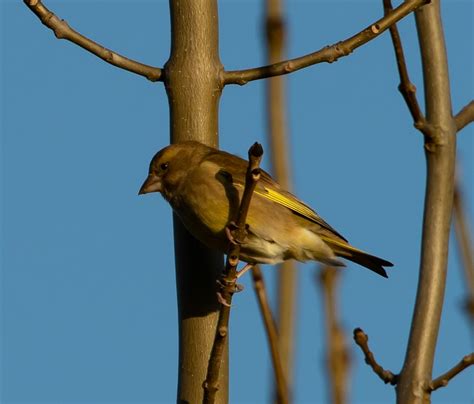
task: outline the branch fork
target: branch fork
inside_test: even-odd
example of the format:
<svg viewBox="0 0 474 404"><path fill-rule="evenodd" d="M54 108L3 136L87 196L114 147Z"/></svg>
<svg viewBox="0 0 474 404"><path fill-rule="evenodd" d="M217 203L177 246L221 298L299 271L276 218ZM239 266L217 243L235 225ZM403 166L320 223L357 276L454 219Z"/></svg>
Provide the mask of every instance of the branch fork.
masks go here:
<svg viewBox="0 0 474 404"><path fill-rule="evenodd" d="M365 361L385 384L397 385L400 379L400 374L395 374L388 370L386 370L376 362L374 355L370 350L368 344L368 337L361 328L356 328L354 331L354 339L356 343L361 349L365 356ZM464 357L452 368L437 378L432 380L425 389L428 394L440 388L448 385L449 381L465 369L474 364L474 351Z"/></svg>

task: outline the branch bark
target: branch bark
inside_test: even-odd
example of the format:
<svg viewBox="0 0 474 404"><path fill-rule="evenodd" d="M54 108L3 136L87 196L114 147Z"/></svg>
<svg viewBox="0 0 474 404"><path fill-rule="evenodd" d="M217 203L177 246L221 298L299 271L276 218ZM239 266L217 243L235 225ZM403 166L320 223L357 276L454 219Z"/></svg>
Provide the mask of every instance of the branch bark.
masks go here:
<svg viewBox="0 0 474 404"><path fill-rule="evenodd" d="M464 370L468 367L474 364L474 353L470 353L461 359L461 361L452 368L431 382L429 389L431 391L437 390L439 388L447 386L450 380L454 378L458 374Z"/></svg>
<svg viewBox="0 0 474 404"><path fill-rule="evenodd" d="M237 266L239 262L240 246L245 240L247 234L246 225L246 219L253 192L260 178L260 170L259 166L263 153L263 149L260 144L256 143L249 148L249 161L247 170L244 190L235 222L228 225L229 233L234 238L229 241L229 246L224 273L220 281L221 290L220 294L221 304L217 326L213 345L209 361L206 379L203 385L204 389L204 403L211 404L215 402L216 394L219 389L219 376L224 349L227 344L228 338L228 327L233 294L238 291L238 287L236 283L238 278Z"/></svg>
<svg viewBox="0 0 474 404"><path fill-rule="evenodd" d="M474 102L472 99L455 117L457 131L459 132L460 131L466 126L474 121Z"/></svg>
<svg viewBox="0 0 474 404"><path fill-rule="evenodd" d="M218 31L218 12L216 0L200 0L186 1L170 0L171 28L171 50L170 57L164 67L164 77L170 110L170 134L172 144L188 140L196 140L214 147L218 147L218 110L220 95L222 90L221 79L222 66L219 56ZM209 356L212 348L219 311L219 306L215 291L215 281L222 272L223 262L223 255L215 250L208 249L188 233L181 223L178 217L174 215L174 229L179 327L179 365L177 402L202 403L204 393L202 384L206 377ZM228 403L228 354L225 346L218 382L220 387L215 402Z"/></svg>
<svg viewBox="0 0 474 404"><path fill-rule="evenodd" d="M400 36L398 30L397 25L393 24L389 29L395 53L398 71L400 78L400 83L398 88L403 97L412 116L414 122L414 126L424 133L429 135L429 132L422 130L427 128L427 124L418 102L416 95L416 87L410 80ZM383 0L384 8L384 14L387 15L393 10L391 0Z"/></svg>
<svg viewBox="0 0 474 404"><path fill-rule="evenodd" d="M289 151L287 135L287 127L285 97L285 80L283 76L270 78L266 83L267 97L266 103L267 111L267 138L269 143L272 172L275 178L283 188L291 191L291 168L289 162ZM278 336L278 348L283 366L284 377L288 387L288 396L290 400L293 375L293 362L297 280L297 269L294 261L288 260L278 266L277 275L277 312ZM281 0L266 0L266 12L264 18L267 59L269 64L282 60L285 55L286 32ZM278 392L274 391L276 397Z"/></svg>
<svg viewBox="0 0 474 404"><path fill-rule="evenodd" d="M423 224L420 270L417 293L406 356L397 387L397 403L425 403L430 401L430 393L428 387L431 382L431 375L445 291L450 225L452 211L454 186L456 126L452 116L448 69L444 37L441 20L439 0L435 0L415 13L422 58L426 112L426 120L432 129L430 136L425 136L425 153L427 164L427 177Z"/></svg>
<svg viewBox="0 0 474 404"><path fill-rule="evenodd" d="M243 85L251 81L271 77L288 74L309 66L324 62L332 63L336 61L340 58L348 55L361 46L380 35L391 26L410 13L431 0L407 0L389 14L380 19L354 36L304 56L260 67L242 70L228 71L224 72L223 76L225 84L236 84Z"/></svg>
<svg viewBox="0 0 474 404"><path fill-rule="evenodd" d="M392 385L397 385L399 375L394 374L390 371L386 370L376 362L375 358L373 354L370 350L368 346L368 337L361 328L356 328L354 331L354 339L356 343L361 349L363 352L365 357L365 361L379 377L385 384L389 383Z"/></svg>
<svg viewBox="0 0 474 404"><path fill-rule="evenodd" d="M162 69L144 64L125 57L104 47L79 33L70 27L66 21L59 18L53 13L39 0L24 0L24 2L33 13L40 19L43 24L52 30L58 39L65 39L79 46L100 58L110 64L145 77L152 82L163 81Z"/></svg>

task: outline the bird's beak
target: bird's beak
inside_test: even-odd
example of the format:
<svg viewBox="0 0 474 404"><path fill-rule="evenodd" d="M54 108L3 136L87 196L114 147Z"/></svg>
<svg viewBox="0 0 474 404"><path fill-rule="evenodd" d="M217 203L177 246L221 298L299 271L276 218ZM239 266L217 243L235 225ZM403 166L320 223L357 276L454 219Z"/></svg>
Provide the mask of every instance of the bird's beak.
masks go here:
<svg viewBox="0 0 474 404"><path fill-rule="evenodd" d="M155 192L161 192L162 190L162 185L161 178L152 173L150 173L141 187L138 194L139 195Z"/></svg>

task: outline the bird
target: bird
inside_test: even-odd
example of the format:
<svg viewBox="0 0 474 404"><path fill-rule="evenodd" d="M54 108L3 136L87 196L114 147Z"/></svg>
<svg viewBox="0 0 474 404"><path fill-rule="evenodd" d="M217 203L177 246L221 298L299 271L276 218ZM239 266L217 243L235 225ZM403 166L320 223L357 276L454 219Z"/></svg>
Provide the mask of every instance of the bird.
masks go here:
<svg viewBox="0 0 474 404"><path fill-rule="evenodd" d="M240 157L208 146L196 141L188 141L170 145L157 152L150 162L148 175L139 191L139 195L156 192L160 193L171 206L187 230L207 247L217 249L224 253L228 250L229 240L227 226L236 216L243 193L248 162ZM314 210L291 193L285 190L265 171L261 169L261 175L252 196L246 222L248 226L247 235L241 247L239 259L250 265L263 264L277 264L290 259L303 262L315 261L332 266L346 266L340 258L354 262L375 272L383 277L388 277L385 267L394 266L391 262L365 252L354 247L338 232L319 216Z"/></svg>

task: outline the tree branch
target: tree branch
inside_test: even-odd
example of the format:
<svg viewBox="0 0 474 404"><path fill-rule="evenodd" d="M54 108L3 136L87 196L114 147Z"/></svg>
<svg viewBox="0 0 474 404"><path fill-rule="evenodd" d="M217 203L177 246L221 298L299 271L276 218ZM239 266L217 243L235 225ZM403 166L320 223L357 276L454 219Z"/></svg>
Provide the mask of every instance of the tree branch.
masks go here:
<svg viewBox="0 0 474 404"><path fill-rule="evenodd" d="M464 307L470 320L474 325L474 255L467 218L463 202L462 192L460 188L460 182L458 178L457 180L454 193L453 212L453 217L455 234L461 258L465 276L467 290Z"/></svg>
<svg viewBox="0 0 474 404"><path fill-rule="evenodd" d="M342 57L349 55L351 52L378 36L392 25L413 11L430 1L431 0L407 0L389 14L380 19L357 34L347 39L304 56L261 67L242 70L228 71L223 72L224 84L235 84L244 85L250 81L287 74L309 66L324 62L332 63Z"/></svg>
<svg viewBox="0 0 474 404"><path fill-rule="evenodd" d="M41 0L24 0L24 2L31 11L40 19L43 24L52 30L58 39L65 39L79 46L97 56L110 64L145 77L152 82L163 81L162 69L154 67L129 59L102 46L82 35L70 27L65 20L59 18L42 4Z"/></svg>
<svg viewBox="0 0 474 404"><path fill-rule="evenodd" d="M290 162L287 131L285 83L285 76L279 76L265 81L266 91L267 138L269 146L272 174L277 182L285 189L291 192L291 166ZM288 260L278 265L277 272L277 300L276 317L278 333L278 346L290 402L292 388L293 374L295 321L297 281L297 269L294 260ZM284 16L284 0L265 0L265 12L263 24L265 28L266 56L266 63L272 64L285 58L286 30ZM272 395L277 396L279 392L275 391ZM278 388L277 384L274 389Z"/></svg>
<svg viewBox="0 0 474 404"><path fill-rule="evenodd" d="M471 100L455 117L456 127L458 132L460 131L466 126L470 123L474 121L474 100Z"/></svg>
<svg viewBox="0 0 474 404"><path fill-rule="evenodd" d="M385 384L389 383L392 385L396 385L398 381L398 375L394 374L390 371L384 369L377 363L373 354L370 350L368 346L368 337L361 328L356 328L354 331L354 339L356 343L361 349L363 352L365 357L365 361L380 378Z"/></svg>
<svg viewBox="0 0 474 404"><path fill-rule="evenodd" d="M420 46L423 72L427 124L430 129L428 136L425 131L424 148L427 165L427 172L419 275L416 298L406 354L397 385L397 402L403 403L407 402L419 404L429 402L431 393L426 389L432 379L432 370L443 305L447 271L447 263L452 212L455 176L456 142L456 127L452 114L451 96L446 48L442 24L439 0L433 0L430 4L414 13Z"/></svg>
<svg viewBox="0 0 474 404"><path fill-rule="evenodd" d="M412 116L415 127L427 135L429 134L427 123L419 105L416 95L416 87L410 80L404 54L403 48L397 26L394 23L389 29L395 53L397 65L399 73L400 81L398 88L403 97ZM384 14L389 15L393 10L391 0L383 0L384 10Z"/></svg>
<svg viewBox="0 0 474 404"><path fill-rule="evenodd" d="M222 65L219 54L218 0L196 0L188 1L170 0L171 46L169 58L165 63L163 77L169 105L170 116L170 142L177 143L192 140L217 148L219 143L218 131L219 103L221 92L221 75ZM206 378L220 310L220 306L216 294L216 279L222 274L224 255L215 249L207 248L187 231L178 216L173 217L178 323L179 349L177 403L202 403L204 394L203 382ZM228 371L228 344L226 344L222 356L218 381L219 387L215 401L220 404L228 403L229 376Z"/></svg>
<svg viewBox="0 0 474 404"><path fill-rule="evenodd" d="M339 269L327 266L323 266L319 272L319 281L322 292L326 323L325 327L326 331L326 359L328 374L328 383L331 387L331 399L329 401L335 404L342 404L347 402L347 398L348 378L351 359L346 340L346 336L339 322L336 293L337 282L341 274Z"/></svg>
<svg viewBox="0 0 474 404"><path fill-rule="evenodd" d="M452 368L431 382L428 389L431 392L438 389L438 388L447 386L450 380L454 378L458 374L468 367L474 364L474 353L470 353L462 358L462 360Z"/></svg>
<svg viewBox="0 0 474 404"><path fill-rule="evenodd" d="M263 319L270 349L273 367L275 375L276 385L277 403L282 404L289 403L289 393L283 370L282 362L280 357L277 328L271 312L265 287L263 275L258 265L252 268L252 275L253 283L260 309Z"/></svg>
<svg viewBox="0 0 474 404"><path fill-rule="evenodd" d="M249 159L244 190L235 222L229 223L228 228L231 233L225 268L222 278L219 282L221 290L219 293L221 304L214 342L210 357L206 380L203 384L204 392L204 403L209 404L214 403L216 394L219 388L218 384L221 361L228 335L228 327L230 315L230 311L233 294L239 290L237 283L238 275L237 266L239 262L240 246L244 241L247 235L246 224L246 219L249 208L252 195L255 188L260 178L260 170L259 166L263 153L263 147L258 143L254 143L249 150Z"/></svg>

